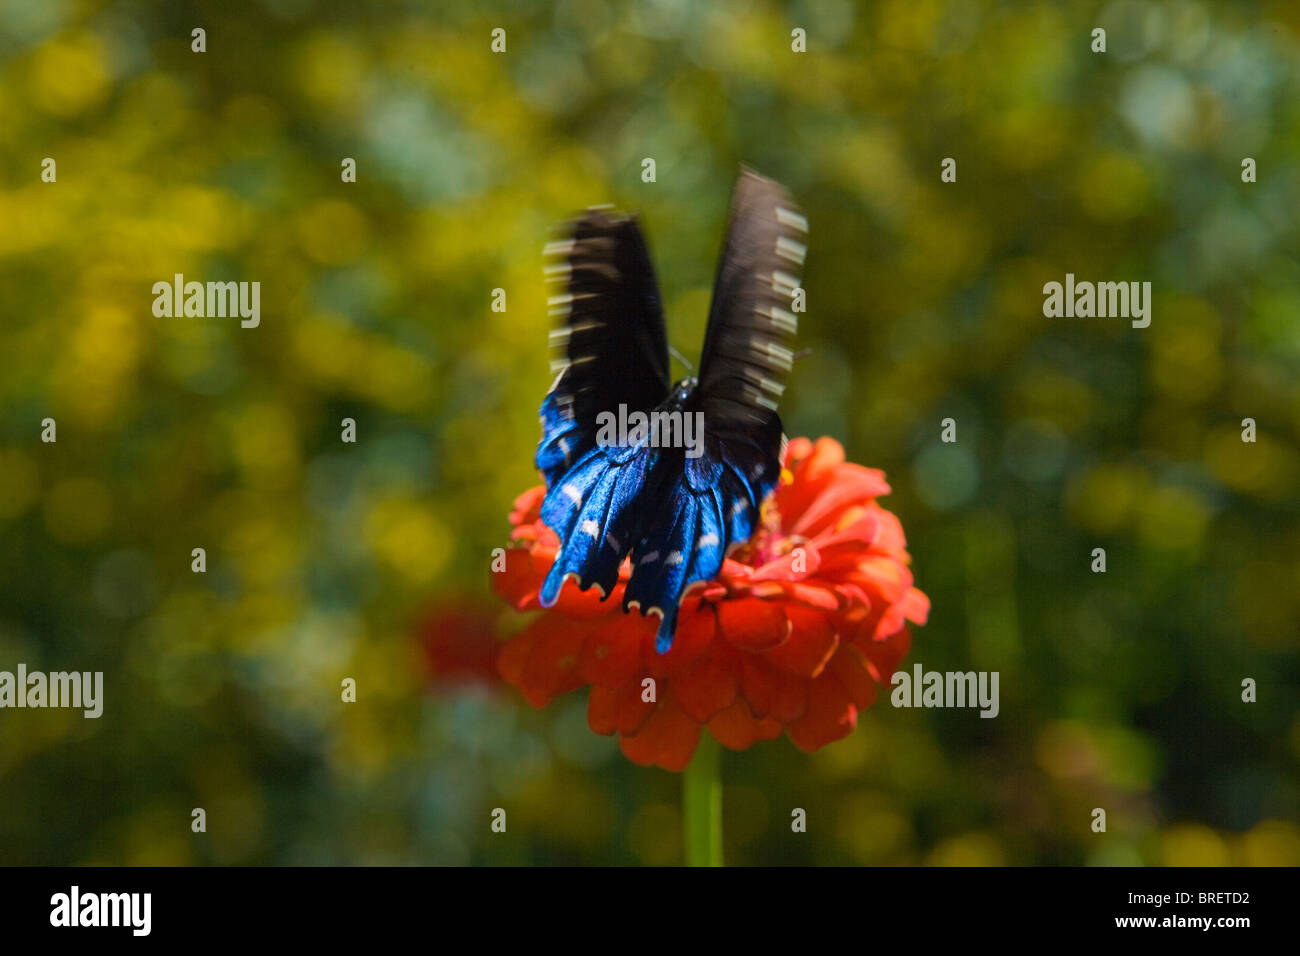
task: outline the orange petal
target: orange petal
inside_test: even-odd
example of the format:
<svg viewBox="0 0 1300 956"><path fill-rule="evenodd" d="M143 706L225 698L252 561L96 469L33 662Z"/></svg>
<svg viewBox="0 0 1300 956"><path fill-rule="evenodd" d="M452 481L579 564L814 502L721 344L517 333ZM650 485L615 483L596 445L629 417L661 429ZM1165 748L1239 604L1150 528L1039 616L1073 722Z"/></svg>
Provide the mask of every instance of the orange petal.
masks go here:
<svg viewBox="0 0 1300 956"><path fill-rule="evenodd" d="M819 609L825 611L835 611L841 606L836 590L822 586L794 581L786 584L784 589L789 598L809 608Z"/></svg>
<svg viewBox="0 0 1300 956"><path fill-rule="evenodd" d="M833 567L837 557L841 555L857 556L864 547L870 547L878 537L880 523L877 511L854 508L860 516L845 515L853 520L844 525L844 516L834 529L829 529L815 540L819 549L827 552L823 557L823 566Z"/></svg>
<svg viewBox="0 0 1300 956"><path fill-rule="evenodd" d="M588 632L580 623L553 615L545 615L538 620L536 638L520 676L519 686L531 702L538 700L548 701L551 697L578 689L584 683L579 671L579 656Z"/></svg>
<svg viewBox="0 0 1300 956"><path fill-rule="evenodd" d="M791 626L785 610L777 603L754 599L742 599L721 602L717 607L719 629L724 638L731 644L741 650L752 652L764 651L778 646L790 636Z"/></svg>
<svg viewBox="0 0 1300 956"><path fill-rule="evenodd" d="M788 532L811 537L834 527L841 515L848 509L856 505L863 505L878 497L889 493L890 489L881 471L854 464L845 464L836 468L834 473L818 485L808 489L812 494L796 515L789 516L783 511L783 524Z"/></svg>
<svg viewBox="0 0 1300 956"><path fill-rule="evenodd" d="M751 581L779 580L786 581L803 579L817 572L820 566L820 556L817 548L810 543L771 561L757 569L752 576ZM796 559L801 561L802 570L795 570L794 563Z"/></svg>
<svg viewBox="0 0 1300 956"><path fill-rule="evenodd" d="M827 614L795 605L790 605L784 610L791 623L790 638L782 644L765 652L764 657L768 662L792 674L803 677L813 677L820 673L838 645L838 640Z"/></svg>
<svg viewBox="0 0 1300 956"><path fill-rule="evenodd" d="M854 641L854 646L862 655L876 682L889 687L893 675L910 648L910 632L904 628L881 641L866 639L860 637Z"/></svg>
<svg viewBox="0 0 1300 956"><path fill-rule="evenodd" d="M748 702L754 715L761 718L769 716L783 723L796 719L803 714L807 703L807 681L788 674L769 665L763 656L741 654L741 691Z"/></svg>
<svg viewBox="0 0 1300 956"><path fill-rule="evenodd" d="M714 605L704 602L696 602L692 599L683 604L679 612L678 626L670 649L662 654L655 651L653 638L658 625L658 617L649 617L644 619L648 628L647 638L642 644L645 663L651 674L660 677L678 674L688 670L708 649L713 642L717 627Z"/></svg>
<svg viewBox="0 0 1300 956"><path fill-rule="evenodd" d="M672 692L686 713L697 722L704 723L735 700L738 688L738 662L728 661L722 653L710 653L700 660L689 671L672 677Z"/></svg>
<svg viewBox="0 0 1300 956"><path fill-rule="evenodd" d="M621 581L614 586L607 599L602 599L598 588L594 585L585 590L580 590L577 580L569 579L564 582L554 605L547 610L553 613L574 617L587 618L623 613L621 606L624 585ZM546 575L543 571L538 580L538 587ZM545 570L549 571L549 561Z"/></svg>
<svg viewBox="0 0 1300 956"><path fill-rule="evenodd" d="M852 703L860 710L865 710L875 702L880 686L873 677L862 654L851 645L842 645L827 666L827 671L835 676L843 687Z"/></svg>
<svg viewBox="0 0 1300 956"><path fill-rule="evenodd" d="M845 452L840 442L827 436L822 436L814 443L811 453L803 464L802 469L806 480L814 481L820 477L826 472L845 461Z"/></svg>
<svg viewBox="0 0 1300 956"><path fill-rule="evenodd" d="M546 489L544 485L537 485L520 494L514 501L513 509L510 515L510 522L515 526L538 522L540 514L541 505L545 497Z"/></svg>
<svg viewBox="0 0 1300 956"><path fill-rule="evenodd" d="M701 725L686 714L669 690L661 699L658 707L636 734L622 736L620 740L621 749L627 758L640 765L657 765L671 771L681 771L688 765L698 743Z"/></svg>
<svg viewBox="0 0 1300 956"><path fill-rule="evenodd" d="M805 714L786 728L791 740L802 750L811 752L850 733L856 725L857 710L845 689L834 675L828 672L811 682L808 694L808 705Z"/></svg>
<svg viewBox="0 0 1300 956"><path fill-rule="evenodd" d="M642 645L647 635L653 635L654 627L648 622L630 615L617 615L592 625L591 631L583 645L580 658L580 672L587 682L608 687L617 687L623 685L642 669Z"/></svg>
<svg viewBox="0 0 1300 956"><path fill-rule="evenodd" d="M781 723L771 718L755 718L743 699L737 698L731 705L718 712L707 724L709 732L724 746L733 750L744 750L758 740L775 739L781 732Z"/></svg>
<svg viewBox="0 0 1300 956"><path fill-rule="evenodd" d="M813 447L811 440L806 437L801 436L788 440L784 467L788 469L796 468L799 464L811 454Z"/></svg>
<svg viewBox="0 0 1300 956"><path fill-rule="evenodd" d="M913 587L909 591L900 603L903 607L904 615L908 621L923 626L927 621L930 608L930 601L927 595Z"/></svg>
<svg viewBox="0 0 1300 956"><path fill-rule="evenodd" d="M535 610L539 608L538 593L546 572L539 573L534 567L533 557L527 548L510 548L504 552L505 570L491 573L491 584L495 593L510 604L517 610Z"/></svg>
<svg viewBox="0 0 1300 956"><path fill-rule="evenodd" d="M761 719L767 717L771 712L776 693L776 681L771 668L755 656L741 654L740 693L748 703L754 716Z"/></svg>
<svg viewBox="0 0 1300 956"><path fill-rule="evenodd" d="M498 671L507 682L521 689L521 681L524 667L536 641L540 619L534 621L505 645L499 654L497 660ZM535 706L544 706L546 701L536 702L529 700Z"/></svg>
<svg viewBox="0 0 1300 956"><path fill-rule="evenodd" d="M656 703L643 701L643 676L637 676L619 688L608 688L597 685L592 687L588 703L588 724L594 732L607 735L616 732L630 734L637 732L656 708Z"/></svg>
<svg viewBox="0 0 1300 956"><path fill-rule="evenodd" d="M892 552L903 552L906 548L906 539L901 523L896 515L881 506L877 503L873 503L872 508L879 520L879 528L873 546L879 549Z"/></svg>

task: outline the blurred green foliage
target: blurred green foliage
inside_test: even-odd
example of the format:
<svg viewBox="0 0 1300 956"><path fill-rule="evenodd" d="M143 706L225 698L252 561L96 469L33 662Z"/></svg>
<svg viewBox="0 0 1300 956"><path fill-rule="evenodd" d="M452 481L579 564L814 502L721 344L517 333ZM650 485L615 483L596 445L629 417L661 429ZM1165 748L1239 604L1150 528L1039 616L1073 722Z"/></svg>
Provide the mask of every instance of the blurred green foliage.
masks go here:
<svg viewBox="0 0 1300 956"><path fill-rule="evenodd" d="M1277 2L730 2L566 0L557 3L123 2L0 0L0 668L104 670L106 712L0 711L0 863L679 862L678 776L632 766L586 727L583 694L533 712L508 688L430 681L418 622L447 608L517 627L487 596L488 552L505 541L510 501L532 483L537 406L548 383L541 248L552 226L585 205L609 201L643 212L678 349L697 352L731 182L741 161L787 183L812 222L803 346L783 411L788 433L839 437L854 460L886 469L933 614L907 659L932 669L1001 671L1001 716L874 707L850 737L809 758L783 739L724 757L730 862L1300 864L1296 642L1300 617L1300 242L1300 6ZM1143 331L1115 319L1044 319L1041 286L1065 275L1153 283L1153 323ZM151 284L173 276L262 282L262 322L153 317ZM509 836L489 834L489 811L508 807ZM790 808L808 809L809 833L789 833ZM957 419L958 443L939 443L941 418ZM208 833L190 833L190 808L207 809ZM340 704L341 678L357 679L358 703ZM190 573L193 547L208 549L207 575ZM1092 807L1108 809L1108 833L1090 832ZM1243 677L1259 681L1259 703L1240 702ZM58 420L57 444L39 442L44 417ZM359 442L340 443L342 418L356 419ZM1088 570L1094 546L1108 551L1105 575ZM1242 418L1258 421L1258 443L1240 442ZM942 158L957 159L957 183L940 183ZM507 29L507 53L489 51L492 28ZM1258 161L1258 183L1240 182L1244 156ZM40 182L42 158L57 160L57 184ZM207 53L190 52L192 28L207 29ZM791 53L792 28L807 30L808 53ZM358 182L341 182L342 158L357 159ZM489 311L492 289L507 290L508 311ZM1108 30L1107 53L1090 52L1096 26ZM657 183L640 181L645 156L657 159Z"/></svg>

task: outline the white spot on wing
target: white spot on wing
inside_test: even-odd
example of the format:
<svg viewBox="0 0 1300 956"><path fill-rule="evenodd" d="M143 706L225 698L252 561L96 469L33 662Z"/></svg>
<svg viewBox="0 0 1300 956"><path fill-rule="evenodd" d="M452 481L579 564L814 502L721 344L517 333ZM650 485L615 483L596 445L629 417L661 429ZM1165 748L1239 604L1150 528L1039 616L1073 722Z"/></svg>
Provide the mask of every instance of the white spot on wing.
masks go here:
<svg viewBox="0 0 1300 956"><path fill-rule="evenodd" d="M783 330L792 334L797 332L798 319L794 314L778 306L772 306L766 311L760 310L760 314L766 315L774 325Z"/></svg>
<svg viewBox="0 0 1300 956"><path fill-rule="evenodd" d="M580 526L582 532L594 538L598 537L600 529L598 523L594 520L589 519L583 521Z"/></svg>
<svg viewBox="0 0 1300 956"><path fill-rule="evenodd" d="M751 341L751 348L758 352L767 356L777 368L787 371L792 370L793 352L773 341L754 337Z"/></svg>
<svg viewBox="0 0 1300 956"><path fill-rule="evenodd" d="M781 207L777 207L776 212L777 221L782 225L787 226L806 233L808 230L808 223L806 217L792 210Z"/></svg>
<svg viewBox="0 0 1300 956"><path fill-rule="evenodd" d="M561 488L562 493L572 501L576 505L581 505L583 500L581 492L572 484L566 484Z"/></svg>
<svg viewBox="0 0 1300 956"><path fill-rule="evenodd" d="M772 285L773 291L782 294L788 298L792 298L796 290L801 286L798 278L782 271L778 270L773 272L772 277Z"/></svg>
<svg viewBox="0 0 1300 956"><path fill-rule="evenodd" d="M778 237L775 253L789 261L802 265L804 261L807 249L806 245L784 237Z"/></svg>

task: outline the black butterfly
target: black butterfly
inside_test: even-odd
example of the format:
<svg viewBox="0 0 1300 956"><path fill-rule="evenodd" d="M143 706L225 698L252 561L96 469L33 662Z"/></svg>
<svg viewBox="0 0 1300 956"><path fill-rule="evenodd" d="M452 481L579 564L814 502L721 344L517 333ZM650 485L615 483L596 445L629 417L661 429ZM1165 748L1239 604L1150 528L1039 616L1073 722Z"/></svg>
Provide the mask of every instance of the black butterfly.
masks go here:
<svg viewBox="0 0 1300 956"><path fill-rule="evenodd" d="M717 273L698 376L670 386L668 348L661 303L646 244L635 219L597 206L573 221L569 239L546 246L559 260L547 268L548 279L565 287L549 302L561 325L550 335L562 352L556 378L541 407L543 433L535 458L548 486L540 519L559 536L560 550L539 594L543 606L554 604L567 577L576 577L582 590L596 585L604 600L616 584L621 563L630 553L632 568L622 607L660 615L657 650L668 650L675 631L680 599L692 584L713 579L730 549L749 539L759 519L761 503L779 480L784 440L776 405L794 358L791 346L797 325L793 302L805 253L806 221L780 184L743 168L733 196L726 241ZM622 436L610 427L613 419L635 424ZM686 429L702 420L702 441Z"/></svg>

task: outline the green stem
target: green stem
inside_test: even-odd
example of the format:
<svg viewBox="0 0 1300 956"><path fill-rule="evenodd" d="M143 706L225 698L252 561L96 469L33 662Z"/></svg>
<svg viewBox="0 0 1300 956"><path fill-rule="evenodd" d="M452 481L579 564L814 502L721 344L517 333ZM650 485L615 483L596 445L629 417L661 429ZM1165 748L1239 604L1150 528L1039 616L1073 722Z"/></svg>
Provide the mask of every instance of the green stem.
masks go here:
<svg viewBox="0 0 1300 956"><path fill-rule="evenodd" d="M720 746L708 731L703 730L695 755L685 771L683 781L683 802L687 865L692 866L722 866L722 789L720 771Z"/></svg>

